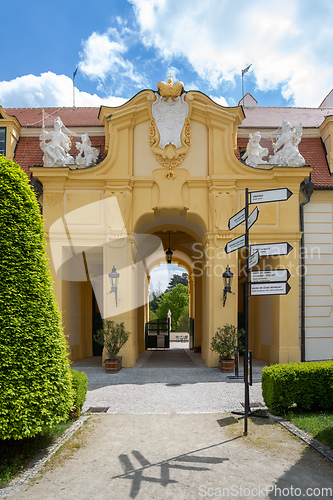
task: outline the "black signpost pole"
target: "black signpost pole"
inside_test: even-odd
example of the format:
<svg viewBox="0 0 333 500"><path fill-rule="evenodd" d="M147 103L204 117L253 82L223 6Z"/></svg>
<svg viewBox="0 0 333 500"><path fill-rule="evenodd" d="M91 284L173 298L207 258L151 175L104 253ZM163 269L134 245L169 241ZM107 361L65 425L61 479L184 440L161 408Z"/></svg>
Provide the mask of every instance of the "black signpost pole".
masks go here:
<svg viewBox="0 0 333 500"><path fill-rule="evenodd" d="M244 363L244 373L245 395L245 403L244 426L244 434L246 437L248 430L248 416L250 411L249 400L249 391L248 368L248 346L249 312L249 269L248 265L249 255L249 235L248 222L249 198L248 187L245 190L245 253L246 260L245 271L245 340Z"/></svg>

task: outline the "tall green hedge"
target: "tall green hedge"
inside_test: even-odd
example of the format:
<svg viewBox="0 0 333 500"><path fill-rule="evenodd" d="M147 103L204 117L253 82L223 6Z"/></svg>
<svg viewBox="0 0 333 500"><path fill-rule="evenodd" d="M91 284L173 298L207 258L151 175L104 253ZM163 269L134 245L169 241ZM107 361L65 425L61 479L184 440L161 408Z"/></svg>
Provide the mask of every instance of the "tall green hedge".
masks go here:
<svg viewBox="0 0 333 500"><path fill-rule="evenodd" d="M17 164L0 155L0 439L33 437L44 428L66 420L73 405L73 392L71 384L70 368L66 353L66 342L62 331L60 314L53 294L51 277L48 269L42 220L36 198L30 186L26 175Z"/></svg>
<svg viewBox="0 0 333 500"><path fill-rule="evenodd" d="M322 410L333 409L333 361L320 362L294 363L278 365L274 365L264 368L262 374L262 392L265 403L271 412L281 414L294 405L305 410Z"/></svg>
<svg viewBox="0 0 333 500"><path fill-rule="evenodd" d="M71 416L75 418L79 418L85 400L88 388L88 378L85 372L81 372L73 369L71 371L72 381L72 385L74 392L74 404L71 412Z"/></svg>

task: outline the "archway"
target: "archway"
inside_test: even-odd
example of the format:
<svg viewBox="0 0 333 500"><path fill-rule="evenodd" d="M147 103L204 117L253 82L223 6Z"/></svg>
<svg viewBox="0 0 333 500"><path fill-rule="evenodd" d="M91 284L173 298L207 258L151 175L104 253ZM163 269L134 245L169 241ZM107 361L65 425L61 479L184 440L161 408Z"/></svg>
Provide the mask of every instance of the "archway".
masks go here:
<svg viewBox="0 0 333 500"><path fill-rule="evenodd" d="M137 323L139 352L145 352L145 324L149 319L149 302L150 276L152 271L162 265L166 265L166 258L165 253L169 246L169 232L170 234L171 248L173 252L172 263L178 266L178 269L185 269L188 275L189 291L189 315L191 324L191 328L189 337L190 341L190 347L201 345L202 340L203 308L203 283L202 260L198 256L198 252L197 247L202 245L202 239L204 234L203 229L194 222L187 222L184 216L165 216L163 217L158 217L153 221L145 222L141 225L137 224L137 228L138 232L152 235L156 237L160 240L163 251L147 257L146 262L146 266L147 274L145 282L145 287L146 301L143 307L137 309Z"/></svg>

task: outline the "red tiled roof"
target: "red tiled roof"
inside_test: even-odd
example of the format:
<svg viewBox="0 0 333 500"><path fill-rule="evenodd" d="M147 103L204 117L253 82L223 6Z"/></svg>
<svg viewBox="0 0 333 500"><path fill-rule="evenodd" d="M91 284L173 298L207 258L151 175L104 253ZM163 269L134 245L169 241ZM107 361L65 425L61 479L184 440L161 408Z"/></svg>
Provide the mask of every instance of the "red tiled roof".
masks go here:
<svg viewBox="0 0 333 500"><path fill-rule="evenodd" d="M305 164L314 168L311 174L311 179L316 188L333 188L333 177L331 177L326 158L325 150L322 142L320 138L302 138L302 139L299 145L299 150L305 160ZM269 154L273 154L272 145L270 139L264 138L259 142L262 147L268 148ZM246 148L248 142L248 138L238 138L237 142L238 148ZM236 155L239 160L240 156L239 153Z"/></svg>
<svg viewBox="0 0 333 500"><path fill-rule="evenodd" d="M14 161L21 166L30 178L29 167L38 166L43 166L43 152L40 146L40 141L38 137L21 137L18 143L15 154ZM92 146L100 149L100 155L98 159L99 164L106 156L104 151L105 147L105 138L92 136L90 138ZM73 140L71 149L69 154L75 157L77 156L78 152L75 145L75 140Z"/></svg>
<svg viewBox="0 0 333 500"><path fill-rule="evenodd" d="M326 158L325 150L322 142L320 138L303 138L299 145L299 150L302 155L306 160L306 164L314 167L314 168L311 174L311 180L314 184L316 188L333 188L333 178L330 173Z"/></svg>
<svg viewBox="0 0 333 500"><path fill-rule="evenodd" d="M77 108L68 107L70 108L59 107L57 108L44 108L44 122L46 127L53 127L54 123L54 119L59 116L66 127L78 127L82 126L87 127L101 127L102 123L98 118L99 108L89 108L85 107ZM17 118L22 127L36 128L42 127L42 108L5 108L6 113Z"/></svg>
<svg viewBox="0 0 333 500"><path fill-rule="evenodd" d="M244 107L245 118L239 128L255 128L259 129L268 128L277 128L281 127L282 121L286 119L294 126L299 123L302 123L303 128L318 128L327 116L333 115L333 108L306 108L284 107L248 107Z"/></svg>

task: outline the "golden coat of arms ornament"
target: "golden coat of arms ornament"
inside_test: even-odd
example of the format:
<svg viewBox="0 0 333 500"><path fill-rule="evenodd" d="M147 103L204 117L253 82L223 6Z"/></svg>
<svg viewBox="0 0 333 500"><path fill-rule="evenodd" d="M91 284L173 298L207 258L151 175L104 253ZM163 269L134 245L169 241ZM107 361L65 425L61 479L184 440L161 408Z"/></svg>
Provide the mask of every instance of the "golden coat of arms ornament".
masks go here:
<svg viewBox="0 0 333 500"><path fill-rule="evenodd" d="M155 93L156 98L152 105L152 115L150 123L149 142L152 149L158 162L169 170L166 177L174 180L175 176L173 169L181 164L185 157L191 143L191 132L189 116L189 105L186 101L186 94L184 91L184 86L182 82L177 82L173 84L171 77L169 77L168 83L163 82L159 82L157 86L159 92Z"/></svg>

